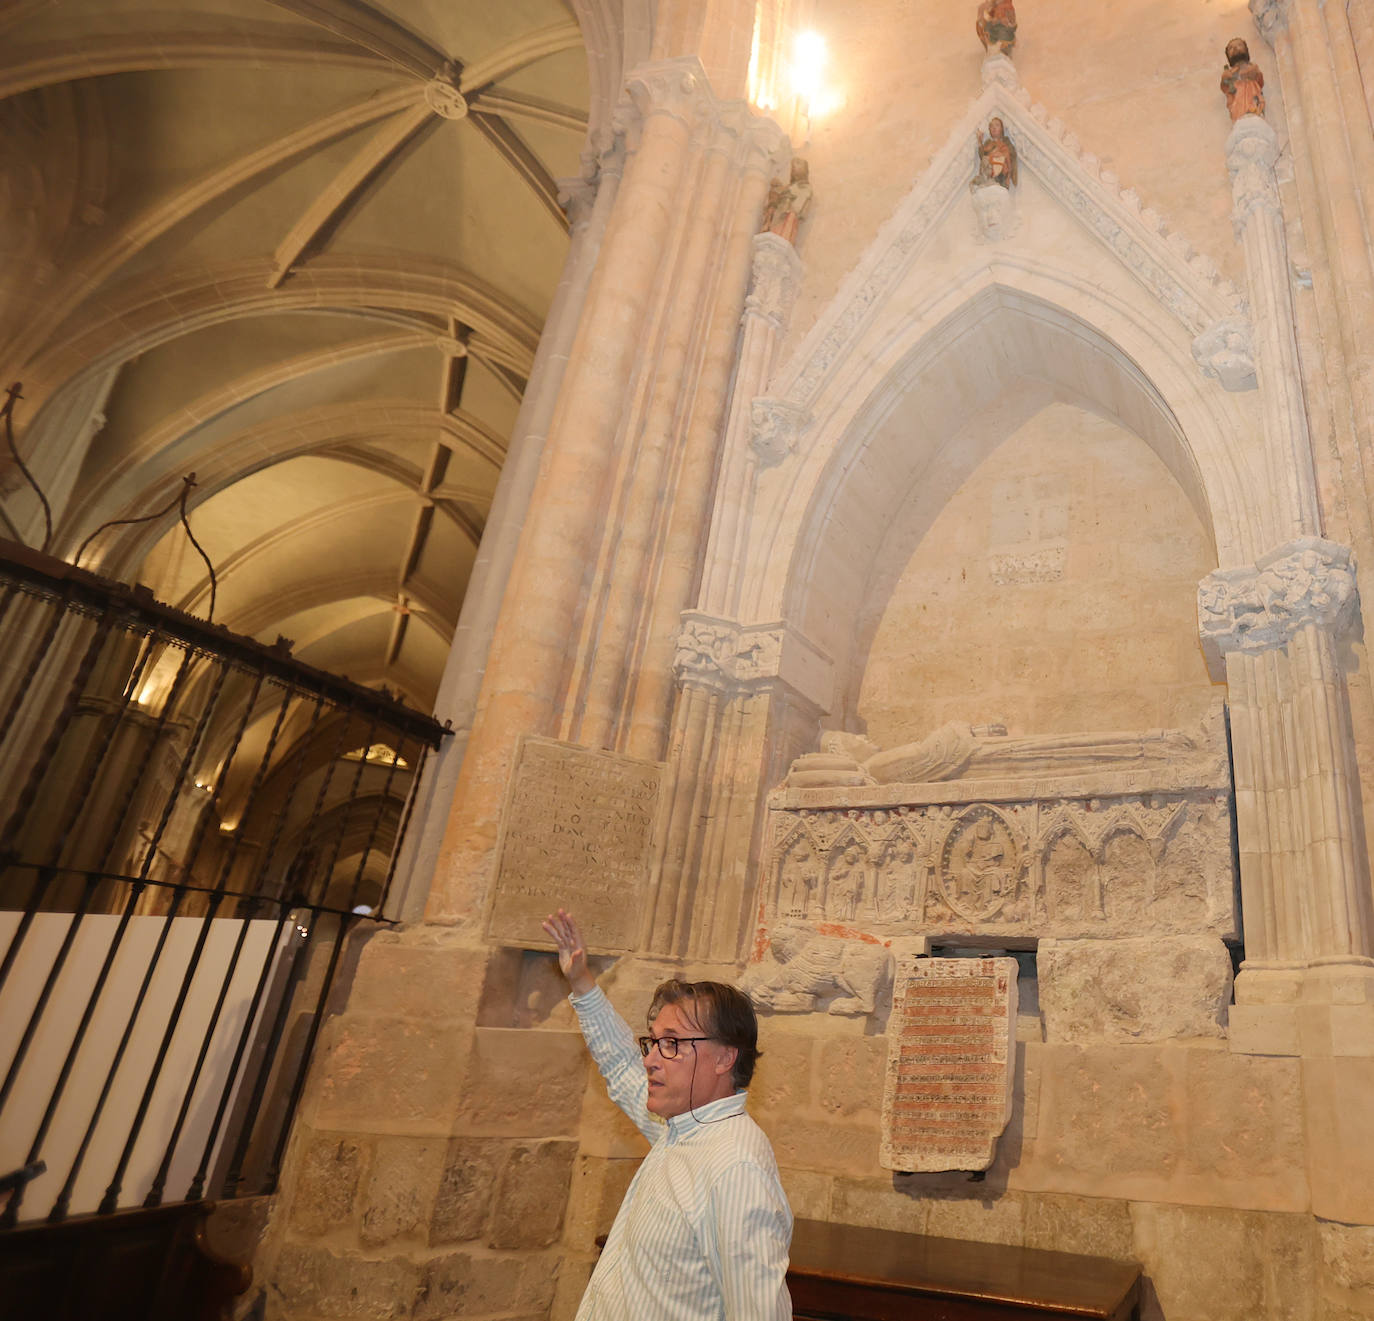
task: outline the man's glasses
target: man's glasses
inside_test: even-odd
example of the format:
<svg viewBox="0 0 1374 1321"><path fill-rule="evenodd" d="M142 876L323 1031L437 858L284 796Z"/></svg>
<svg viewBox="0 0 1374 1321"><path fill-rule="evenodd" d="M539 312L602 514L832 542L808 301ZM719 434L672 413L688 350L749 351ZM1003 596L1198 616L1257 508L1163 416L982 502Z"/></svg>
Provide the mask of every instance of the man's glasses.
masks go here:
<svg viewBox="0 0 1374 1321"><path fill-rule="evenodd" d="M646 1057L656 1045L662 1060L673 1060L678 1056L680 1044L713 1040L713 1037L703 1036L682 1038L667 1036L662 1037L644 1036L636 1038L642 1056Z"/></svg>

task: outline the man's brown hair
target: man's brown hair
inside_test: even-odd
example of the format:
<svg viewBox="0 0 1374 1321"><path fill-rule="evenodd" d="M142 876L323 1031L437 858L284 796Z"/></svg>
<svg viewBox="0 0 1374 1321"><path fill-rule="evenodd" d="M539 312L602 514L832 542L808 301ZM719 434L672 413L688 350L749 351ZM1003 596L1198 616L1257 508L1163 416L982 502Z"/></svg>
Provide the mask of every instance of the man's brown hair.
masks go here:
<svg viewBox="0 0 1374 1321"><path fill-rule="evenodd" d="M668 1005L678 1005L702 1033L738 1050L731 1075L736 1089L747 1087L752 1079L756 1062L761 1054L757 1046L757 1020L753 1005L746 994L733 985L711 981L686 982L671 978L656 989L647 1014L650 1030L659 1012Z"/></svg>

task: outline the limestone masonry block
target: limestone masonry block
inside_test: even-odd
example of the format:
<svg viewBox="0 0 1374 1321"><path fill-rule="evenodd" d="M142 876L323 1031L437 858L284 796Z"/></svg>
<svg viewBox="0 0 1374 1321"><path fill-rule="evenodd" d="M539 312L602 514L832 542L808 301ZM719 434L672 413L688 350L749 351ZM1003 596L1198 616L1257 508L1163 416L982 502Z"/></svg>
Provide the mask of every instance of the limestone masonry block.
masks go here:
<svg viewBox="0 0 1374 1321"><path fill-rule="evenodd" d="M1031 1154L1044 1175L1072 1179L1069 1189L1055 1179L1054 1191L1079 1190L1090 1186L1102 1196L1147 1196L1163 1192L1178 1168L1180 1150L1166 1054L1161 1048L1121 1047L1044 1047L1038 1132Z"/></svg>
<svg viewBox="0 0 1374 1321"><path fill-rule="evenodd" d="M1230 956L1219 938L1198 935L1100 940L1044 940L1040 944L1036 960L1046 1042L1101 1043L1154 1042L1183 1038L1222 1037L1232 981Z"/></svg>
<svg viewBox="0 0 1374 1321"><path fill-rule="evenodd" d="M1023 1240L1023 1202L1015 1197L991 1197L974 1185L966 1185L969 1191L926 1198L926 1213L925 1232L931 1236L989 1243L1020 1244Z"/></svg>
<svg viewBox="0 0 1374 1321"><path fill-rule="evenodd" d="M559 1257L550 1254L490 1255L461 1251L434 1258L425 1264L413 1321L448 1321L452 1318L518 1313L536 1316L546 1315L555 1291Z"/></svg>
<svg viewBox="0 0 1374 1321"><path fill-rule="evenodd" d="M820 1045L819 1105L828 1113L846 1118L861 1114L877 1114L881 1108L883 1082L886 1065L887 1042L884 1037L873 1036L823 1040Z"/></svg>
<svg viewBox="0 0 1374 1321"><path fill-rule="evenodd" d="M367 1161L368 1145L349 1135L317 1134L306 1140L298 1160L297 1175L290 1217L292 1229L299 1234L315 1237L352 1223L361 1174Z"/></svg>
<svg viewBox="0 0 1374 1321"><path fill-rule="evenodd" d="M555 1141L517 1144L509 1155L499 1180L487 1243L494 1248L533 1248L550 1246L560 1234L568 1201L569 1187L577 1145L574 1141Z"/></svg>
<svg viewBox="0 0 1374 1321"><path fill-rule="evenodd" d="M1174 1321L1249 1321L1257 1317L1312 1318L1312 1299L1316 1291L1314 1239L1310 1217L1137 1202L1131 1209L1136 1228L1136 1253L1156 1291L1163 1316Z"/></svg>
<svg viewBox="0 0 1374 1321"><path fill-rule="evenodd" d="M1023 1241L1025 1246L1038 1249L1079 1253L1106 1257L1118 1260L1130 1260L1133 1256L1133 1230L1129 1202L1116 1199L1047 1194L1025 1198L1023 1217Z"/></svg>
<svg viewBox="0 0 1374 1321"><path fill-rule="evenodd" d="M876 1126L862 1127L823 1123L799 1119L789 1120L778 1117L769 1119L767 1127L779 1164L814 1171L851 1175L855 1171L878 1170L879 1133Z"/></svg>
<svg viewBox="0 0 1374 1321"><path fill-rule="evenodd" d="M450 1143L442 1166L429 1229L429 1243L434 1246L474 1239L483 1233L494 1197L497 1182L509 1152L509 1144L501 1139L483 1138L455 1138Z"/></svg>
<svg viewBox="0 0 1374 1321"><path fill-rule="evenodd" d="M829 1218L839 1223L911 1233L925 1233L928 1211L928 1205L916 1192L895 1188L891 1176L883 1178L863 1179L835 1179ZM899 1180L907 1185L910 1180Z"/></svg>
<svg viewBox="0 0 1374 1321"><path fill-rule="evenodd" d="M1183 1050L1186 1118L1183 1128L1183 1166L1211 1182L1245 1186L1240 1201L1258 1209L1304 1211L1308 1204L1303 1143L1300 1070L1296 1060L1232 1055L1221 1051Z"/></svg>
<svg viewBox="0 0 1374 1321"><path fill-rule="evenodd" d="M383 1138L378 1140L364 1195L361 1222L361 1241L366 1245L376 1245L422 1233L429 1223L440 1180L445 1140L437 1138Z"/></svg>
<svg viewBox="0 0 1374 1321"><path fill-rule="evenodd" d="M373 938L363 949L348 999L348 1014L375 1014L426 1019L457 1019L471 1021L479 1002L488 956L486 949L470 949L450 945L418 944L404 936L383 932Z"/></svg>
<svg viewBox="0 0 1374 1321"><path fill-rule="evenodd" d="M285 1244L278 1259L273 1283L289 1313L307 1313L323 1318L364 1318L372 1321L411 1317L421 1285L421 1269L413 1262L396 1258L369 1260L357 1256L339 1255L323 1249L300 1244Z"/></svg>
<svg viewBox="0 0 1374 1321"><path fill-rule="evenodd" d="M1329 1282L1342 1288L1371 1291L1371 1302L1374 1302L1374 1228L1318 1220L1317 1225L1323 1267Z"/></svg>
<svg viewBox="0 0 1374 1321"><path fill-rule="evenodd" d="M473 1055L462 1097L461 1123L472 1134L511 1136L573 1136L577 1132L587 1065L585 1047L580 1034L512 1029L477 1028Z"/></svg>
<svg viewBox="0 0 1374 1321"><path fill-rule="evenodd" d="M772 1113L788 1114L810 1107L811 1101L811 1081L816 1043L812 1036L770 1031L766 1019L761 1034L762 1053L750 1089L750 1109L761 1124L765 1116Z"/></svg>
<svg viewBox="0 0 1374 1321"><path fill-rule="evenodd" d="M383 1020L345 1017L339 1022L334 1048L327 1056L317 1095L316 1123L319 1127L384 1133L447 1132L458 1104L465 1069L468 1037L449 1023L401 1019Z"/></svg>

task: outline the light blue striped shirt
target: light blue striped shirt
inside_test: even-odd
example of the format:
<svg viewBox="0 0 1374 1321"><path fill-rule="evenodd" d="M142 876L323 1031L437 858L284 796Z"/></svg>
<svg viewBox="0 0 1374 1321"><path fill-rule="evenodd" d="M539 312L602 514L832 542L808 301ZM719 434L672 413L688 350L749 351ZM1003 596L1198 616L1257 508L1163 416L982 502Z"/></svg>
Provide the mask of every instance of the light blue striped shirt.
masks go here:
<svg viewBox="0 0 1374 1321"><path fill-rule="evenodd" d="M632 1032L599 988L571 999L584 1035L612 1098L653 1145L627 1191L577 1313L577 1321L791 1321L792 1309L785 1281L793 1221L768 1138L745 1112L746 1093L739 1092L664 1121L647 1110L647 1076Z"/></svg>

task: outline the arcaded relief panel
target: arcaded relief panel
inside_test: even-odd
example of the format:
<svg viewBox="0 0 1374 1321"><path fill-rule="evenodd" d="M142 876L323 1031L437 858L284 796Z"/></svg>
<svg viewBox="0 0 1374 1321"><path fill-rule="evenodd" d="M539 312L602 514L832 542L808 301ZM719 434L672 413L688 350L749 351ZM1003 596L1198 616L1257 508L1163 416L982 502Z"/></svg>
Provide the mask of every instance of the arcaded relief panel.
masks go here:
<svg viewBox="0 0 1374 1321"><path fill-rule="evenodd" d="M486 934L494 940L543 947L549 943L539 923L560 904L576 914L590 948L598 952L624 952L637 943L662 774L661 764L526 735L521 742L511 780L498 848L497 874Z"/></svg>
<svg viewBox="0 0 1374 1321"><path fill-rule="evenodd" d="M879 938L945 932L1007 937L1094 937L1209 933L1227 938L1237 931L1231 820L1232 795L1223 716L1218 708L1195 729L1029 736L953 722L915 743L884 751L856 735L829 735L818 752L796 758L785 783L770 796L763 908L765 929L787 922L839 926Z"/></svg>

